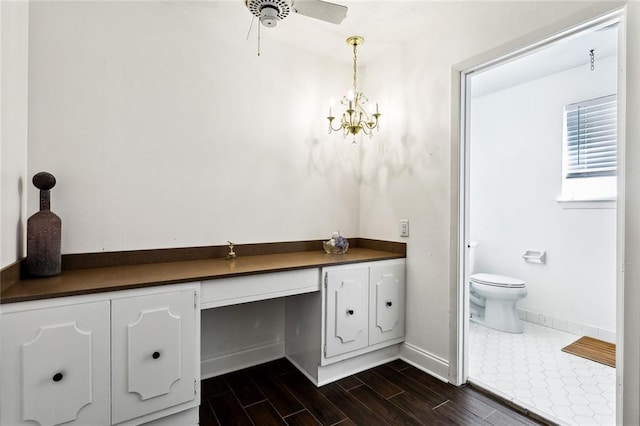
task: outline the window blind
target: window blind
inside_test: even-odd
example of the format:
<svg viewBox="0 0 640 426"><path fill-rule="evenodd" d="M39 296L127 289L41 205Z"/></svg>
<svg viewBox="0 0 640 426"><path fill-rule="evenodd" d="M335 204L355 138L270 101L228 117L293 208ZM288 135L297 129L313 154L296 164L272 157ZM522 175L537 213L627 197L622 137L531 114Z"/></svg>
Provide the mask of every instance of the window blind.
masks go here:
<svg viewBox="0 0 640 426"><path fill-rule="evenodd" d="M603 97L565 106L566 128L566 143L567 161L566 178L579 178L597 176L616 176L617 160L617 95L610 95Z"/></svg>

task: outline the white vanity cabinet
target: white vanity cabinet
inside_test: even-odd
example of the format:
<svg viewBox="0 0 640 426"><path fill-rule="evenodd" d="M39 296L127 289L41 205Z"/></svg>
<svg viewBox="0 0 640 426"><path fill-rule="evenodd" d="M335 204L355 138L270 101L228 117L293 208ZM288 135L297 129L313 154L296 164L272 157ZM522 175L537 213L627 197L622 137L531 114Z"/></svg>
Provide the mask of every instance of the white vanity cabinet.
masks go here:
<svg viewBox="0 0 640 426"><path fill-rule="evenodd" d="M335 269L327 268L323 271L325 284L324 290L325 298L325 319L326 325L324 357L327 358L364 348L368 346L369 325L369 267L351 267L347 269Z"/></svg>
<svg viewBox="0 0 640 426"><path fill-rule="evenodd" d="M48 308L41 308L4 314L0 316L0 424L5 425L80 425L109 424L110 414L109 388L110 384L109 321L109 300Z"/></svg>
<svg viewBox="0 0 640 426"><path fill-rule="evenodd" d="M317 385L321 385L388 360L396 358L399 352L398 344L404 340L405 311L405 258L322 268L321 275L323 283L321 292L291 297L286 301L285 348L287 357Z"/></svg>
<svg viewBox="0 0 640 426"><path fill-rule="evenodd" d="M0 320L0 425L135 425L149 422L199 406L200 367L199 362L199 283L194 283L42 300L4 305Z"/></svg>
<svg viewBox="0 0 640 426"><path fill-rule="evenodd" d="M355 351L360 351L377 347L388 341L395 342L404 338L405 269L405 262L401 261L387 261L351 266L330 267L323 269L324 285L324 349L322 366L345 358L344 354Z"/></svg>
<svg viewBox="0 0 640 426"><path fill-rule="evenodd" d="M111 301L111 317L112 423L115 424L196 399L199 386L199 370L198 365L199 355L196 351L196 315L200 316L194 290L180 291L124 298Z"/></svg>
<svg viewBox="0 0 640 426"><path fill-rule="evenodd" d="M405 318L405 263L401 262L371 265L369 272L369 345L374 345L393 340L404 338Z"/></svg>

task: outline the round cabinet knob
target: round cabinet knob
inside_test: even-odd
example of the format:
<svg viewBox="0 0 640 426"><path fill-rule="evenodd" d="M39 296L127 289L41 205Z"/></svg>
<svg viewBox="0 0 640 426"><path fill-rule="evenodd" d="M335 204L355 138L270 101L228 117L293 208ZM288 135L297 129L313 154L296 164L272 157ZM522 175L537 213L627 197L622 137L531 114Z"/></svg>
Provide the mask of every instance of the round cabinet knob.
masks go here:
<svg viewBox="0 0 640 426"><path fill-rule="evenodd" d="M54 382L58 382L62 380L64 376L63 377L63 373L59 372L55 374L52 379Z"/></svg>
<svg viewBox="0 0 640 426"><path fill-rule="evenodd" d="M348 315L352 315L354 314L354 310L350 309L348 311L347 309L347 313Z"/></svg>
<svg viewBox="0 0 640 426"><path fill-rule="evenodd" d="M386 304L387 307L391 307L392 306L392 302L391 301L387 301Z"/></svg>
<svg viewBox="0 0 640 426"><path fill-rule="evenodd" d="M152 358L155 359L161 358L160 357L160 352L156 351L152 354Z"/></svg>

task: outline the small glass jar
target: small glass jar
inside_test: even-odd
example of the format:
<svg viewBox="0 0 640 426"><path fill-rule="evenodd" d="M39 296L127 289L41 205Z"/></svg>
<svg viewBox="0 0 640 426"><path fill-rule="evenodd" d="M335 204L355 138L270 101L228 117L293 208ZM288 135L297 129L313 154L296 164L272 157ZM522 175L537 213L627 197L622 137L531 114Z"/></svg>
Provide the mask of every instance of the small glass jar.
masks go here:
<svg viewBox="0 0 640 426"><path fill-rule="evenodd" d="M349 244L346 238L342 237L338 232L334 232L331 238L327 241L323 242L324 251L328 254L342 254L346 253L349 247Z"/></svg>

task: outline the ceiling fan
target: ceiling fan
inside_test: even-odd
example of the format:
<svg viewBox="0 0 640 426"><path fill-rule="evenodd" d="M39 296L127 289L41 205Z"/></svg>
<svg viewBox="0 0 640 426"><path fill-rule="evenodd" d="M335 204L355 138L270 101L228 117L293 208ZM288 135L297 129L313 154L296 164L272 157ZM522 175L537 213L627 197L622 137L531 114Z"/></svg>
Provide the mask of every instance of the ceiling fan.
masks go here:
<svg viewBox="0 0 640 426"><path fill-rule="evenodd" d="M250 12L259 19L262 24L267 27L275 27L279 21L287 17L291 11L306 16L335 24L339 24L345 19L348 7L320 0L245 0L245 3Z"/></svg>

